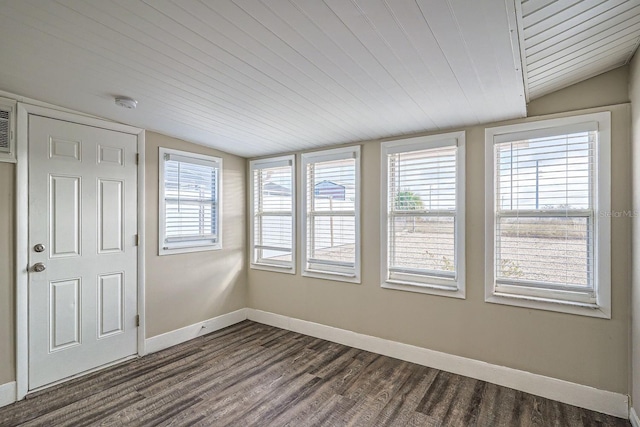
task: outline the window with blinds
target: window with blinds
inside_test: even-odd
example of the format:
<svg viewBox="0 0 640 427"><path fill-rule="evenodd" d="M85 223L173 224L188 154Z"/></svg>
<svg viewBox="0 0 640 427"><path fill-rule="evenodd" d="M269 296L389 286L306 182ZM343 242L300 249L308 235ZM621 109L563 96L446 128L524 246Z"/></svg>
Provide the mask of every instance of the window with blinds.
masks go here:
<svg viewBox="0 0 640 427"><path fill-rule="evenodd" d="M493 232L493 295L514 296L527 299L574 303L595 307L599 305L599 277L605 277L608 266L607 254L599 249L598 242L609 234L608 220L598 217L610 207L608 200L610 196L600 191L609 183L608 150L603 153L598 121L580 121L575 118L568 123L556 119L557 127L541 122L522 126L523 130L494 134L490 153L493 172L493 195L494 217L490 218Z"/></svg>
<svg viewBox="0 0 640 427"><path fill-rule="evenodd" d="M458 166L463 153L464 133L457 133L408 139L383 143L383 166L386 212L384 221L386 249L382 262L385 267L383 286L406 285L444 291L445 294L460 291L463 283L457 279L464 276L459 269L464 265L463 236L464 199L460 197L464 190L461 170Z"/></svg>
<svg viewBox="0 0 640 427"><path fill-rule="evenodd" d="M305 228L303 260L305 275L331 275L335 280L359 281L360 267L359 227L360 181L359 173L360 151L358 146L302 154L304 191L303 210Z"/></svg>
<svg viewBox="0 0 640 427"><path fill-rule="evenodd" d="M251 267L295 273L295 155L275 158L250 161L251 181L252 240L252 250Z"/></svg>
<svg viewBox="0 0 640 427"><path fill-rule="evenodd" d="M160 148L160 157L161 184L160 191L160 237L159 242L161 254L202 250L217 249L221 248L220 229L220 187L222 164L222 159L213 157Z"/></svg>

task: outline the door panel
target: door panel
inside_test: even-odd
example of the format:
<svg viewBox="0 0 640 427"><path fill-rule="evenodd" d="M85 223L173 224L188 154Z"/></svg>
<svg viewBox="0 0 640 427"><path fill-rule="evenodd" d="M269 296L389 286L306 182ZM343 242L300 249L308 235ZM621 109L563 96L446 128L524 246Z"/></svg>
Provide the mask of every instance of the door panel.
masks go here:
<svg viewBox="0 0 640 427"><path fill-rule="evenodd" d="M80 255L80 177L62 176L50 175L50 201L49 212L50 218L49 235L49 239L51 250L51 257L67 257Z"/></svg>
<svg viewBox="0 0 640 427"><path fill-rule="evenodd" d="M116 147L112 147L101 145L99 145L98 150L98 163L104 163L117 165L122 166L124 165L123 160L124 156L123 149Z"/></svg>
<svg viewBox="0 0 640 427"><path fill-rule="evenodd" d="M104 274L99 277L98 299L99 297L98 305L99 331L98 338L103 338L123 331L122 327L123 321L122 317L124 312L123 288L124 282L123 273Z"/></svg>
<svg viewBox="0 0 640 427"><path fill-rule="evenodd" d="M56 351L76 345L80 344L80 279L72 279L70 280L58 281L50 283L50 321L49 325L50 329L50 351Z"/></svg>
<svg viewBox="0 0 640 427"><path fill-rule="evenodd" d="M123 206L124 192L124 181L98 179L98 253L105 253L122 252L123 248L124 216Z"/></svg>
<svg viewBox="0 0 640 427"><path fill-rule="evenodd" d="M50 158L55 158L68 160L75 161L80 161L81 159L80 154L81 146L79 141L69 141L63 140L56 138L51 137L49 141L50 149Z"/></svg>
<svg viewBox="0 0 640 427"><path fill-rule="evenodd" d="M135 163L137 136L33 115L29 115L29 389L34 389L127 357L137 353L137 248L134 243L137 230L137 169ZM46 268L39 272L33 267L39 262ZM42 253L35 250L36 244L45 244Z"/></svg>

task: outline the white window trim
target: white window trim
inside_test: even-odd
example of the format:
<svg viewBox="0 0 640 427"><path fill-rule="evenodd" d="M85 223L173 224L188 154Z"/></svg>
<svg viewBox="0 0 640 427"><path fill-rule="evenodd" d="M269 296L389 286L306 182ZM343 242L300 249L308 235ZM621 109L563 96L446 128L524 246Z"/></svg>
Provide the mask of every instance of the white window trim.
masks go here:
<svg viewBox="0 0 640 427"><path fill-rule="evenodd" d="M381 215L380 230L380 248L381 284L382 288L420 293L464 299L466 295L465 238L465 131L383 142L381 148L381 198L380 211ZM455 218L456 276L454 280L445 279L441 280L428 280L419 283L407 281L390 280L388 264L388 154L400 152L416 151L454 145L458 146L456 162L456 214Z"/></svg>
<svg viewBox="0 0 640 427"><path fill-rule="evenodd" d="M222 158L160 147L159 147L158 170L159 190L158 194L159 198L158 225L158 253L160 256L165 255L196 252L215 250L222 250L222 204L223 160ZM218 238L216 243L196 244L181 246L176 246L169 248L164 248L166 218L165 217L165 201L164 170L165 154L171 154L194 159L218 163L220 170L217 183L218 187L217 192L217 222Z"/></svg>
<svg viewBox="0 0 640 427"><path fill-rule="evenodd" d="M250 267L252 269L269 271L292 274L296 273L297 254L296 239L297 220L296 203L296 168L295 155L290 155L286 156L282 156L249 161L249 174L250 204ZM255 209L254 190L254 182L253 171L259 169L267 168L269 163L275 164L281 162L289 162L292 169L292 204L291 208L292 222L292 257L291 266L281 266L265 263L258 262L255 258L254 238L255 234L254 207Z"/></svg>
<svg viewBox="0 0 640 427"><path fill-rule="evenodd" d="M360 236L361 220L361 153L360 146L355 146L345 147L302 154L301 159L302 175L302 222L302 276L361 284L361 240ZM350 153L355 160L355 264L354 273L340 271L339 267L335 272L321 271L310 268L307 253L307 164L312 163L346 158Z"/></svg>
<svg viewBox="0 0 640 427"><path fill-rule="evenodd" d="M611 112L603 112L576 116L523 123L485 129L485 259L485 302L494 303L609 319L611 318L611 221L610 217L611 203ZM596 195L594 207L594 225L596 236L594 241L595 267L595 284L596 303L584 303L553 298L553 292L543 296L529 296L497 293L495 289L495 174L494 141L503 139L506 134L570 126L588 122L597 122L599 135L596 150Z"/></svg>

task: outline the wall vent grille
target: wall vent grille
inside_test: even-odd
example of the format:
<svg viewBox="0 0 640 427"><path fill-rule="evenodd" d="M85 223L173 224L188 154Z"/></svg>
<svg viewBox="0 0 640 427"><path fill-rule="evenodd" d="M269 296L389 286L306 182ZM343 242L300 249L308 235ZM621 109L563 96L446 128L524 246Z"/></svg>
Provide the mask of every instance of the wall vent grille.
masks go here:
<svg viewBox="0 0 640 427"><path fill-rule="evenodd" d="M0 109L0 152L9 152L11 147L10 145L11 139L11 128L10 124L11 116L11 110L6 110Z"/></svg>

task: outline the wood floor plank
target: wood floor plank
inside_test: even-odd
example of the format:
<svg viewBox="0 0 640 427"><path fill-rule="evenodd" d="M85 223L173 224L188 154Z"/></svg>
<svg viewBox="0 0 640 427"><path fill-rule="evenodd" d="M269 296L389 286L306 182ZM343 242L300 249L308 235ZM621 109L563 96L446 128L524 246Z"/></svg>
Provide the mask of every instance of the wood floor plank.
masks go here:
<svg viewBox="0 0 640 427"><path fill-rule="evenodd" d="M185 409L184 413L175 417L182 418L189 414L190 417L183 419L185 423L192 422L198 419L207 417L209 413L217 410L219 406L223 407L219 414L230 410L232 406L240 404L237 397L249 391L251 387L251 380L255 384L272 380L277 371L278 364L287 363L287 356L303 348L303 345L291 346L286 350L290 353L278 354L270 350L255 354L244 354L241 359L236 359L235 369L231 369L225 364L214 364L207 369L200 370L177 386L163 389L154 395L149 397L134 409L130 409L130 411L155 413L158 407L172 401L177 397L181 399L193 398L195 407L200 400L210 402L200 414L192 414L189 408ZM210 365L211 361L204 363Z"/></svg>
<svg viewBox="0 0 640 427"><path fill-rule="evenodd" d="M356 401L346 398L341 395L333 395L324 403L317 410L308 420L302 422L301 426L341 426L339 418L341 414L345 413L355 405Z"/></svg>
<svg viewBox="0 0 640 427"><path fill-rule="evenodd" d="M375 421L375 426L385 426L404 425L408 423L425 394L431 386L439 371L430 368L419 366L415 366L411 377L403 384L399 390L384 407Z"/></svg>
<svg viewBox="0 0 640 427"><path fill-rule="evenodd" d="M512 389L489 383L486 383L478 414L478 425L481 426L507 427L519 425L515 410L516 400L516 391Z"/></svg>
<svg viewBox="0 0 640 427"><path fill-rule="evenodd" d="M246 321L162 351L31 394L25 400L0 409L0 426L245 426L462 426L502 427L563 426L630 427L628 421L477 380L386 357L266 325Z"/></svg>
<svg viewBox="0 0 640 427"><path fill-rule="evenodd" d="M406 369L407 363L398 361L398 363L389 365L392 369L384 372L378 384L373 386L370 390L365 390L363 396L359 404L343 417L345 424L354 426L367 425L375 425L374 421L396 393L399 389L413 374L412 369Z"/></svg>
<svg viewBox="0 0 640 427"><path fill-rule="evenodd" d="M81 426L94 424L113 413L117 412L121 408L133 404L144 399L143 397L135 392L130 392L123 394L114 394L109 396L105 399L97 399L94 397L78 402L48 413L21 425L26 427L43 426ZM92 405L100 409L96 411L86 411L86 405Z"/></svg>
<svg viewBox="0 0 640 427"><path fill-rule="evenodd" d="M311 342L307 348L311 354L297 356L294 362L299 361L299 368L292 372L292 381L287 384L285 379L275 387L270 387L269 391L257 402L253 406L243 410L241 416L231 420L228 425L250 425L269 424L281 414L285 412L293 405L300 407L303 400L319 389L318 384L323 382L321 378L311 373L317 370L317 367L325 365L336 356L330 351L321 351L327 348L319 348ZM302 383L297 387L292 385L293 380ZM281 421L273 425L283 425Z"/></svg>
<svg viewBox="0 0 640 427"><path fill-rule="evenodd" d="M283 361L283 363L270 367L270 372L258 376L248 377L242 382L222 391L211 399L207 400L202 404L192 408L193 416L200 414L206 414L203 423L207 422L211 425L221 425L227 423L234 423L249 412L254 413L272 408L276 409L278 402L278 398L285 398L287 393L294 393L303 391L307 383L315 383L318 379L312 375L305 373L305 367L300 367L293 363L288 365L288 361ZM191 421L188 417L173 425L180 425L183 420L187 424ZM252 425L239 422L235 425ZM267 404L262 407L263 402Z"/></svg>
<svg viewBox="0 0 640 427"><path fill-rule="evenodd" d="M321 411L324 405L332 398L338 395L337 390L342 389L344 384L350 377L361 369L363 364L362 361L351 358L348 364L341 364L342 369L332 369L319 377L322 381L315 385L315 387L304 394L299 395L291 404L295 410L289 410L280 414L273 420L271 424L277 426L285 426L296 427L307 423L310 418ZM361 350L357 350L351 354L357 354Z"/></svg>
<svg viewBox="0 0 640 427"><path fill-rule="evenodd" d="M442 427L446 425L439 420L431 416L418 412L414 412L405 425L405 426L410 427Z"/></svg>

